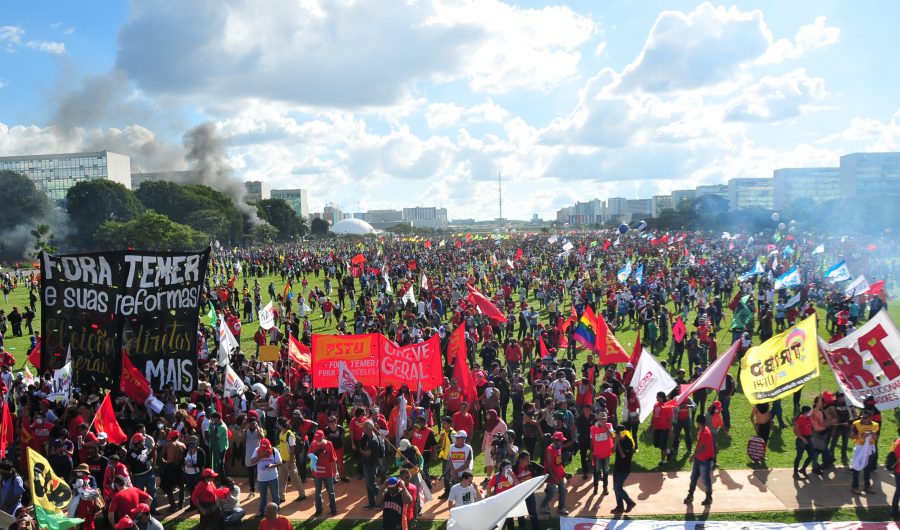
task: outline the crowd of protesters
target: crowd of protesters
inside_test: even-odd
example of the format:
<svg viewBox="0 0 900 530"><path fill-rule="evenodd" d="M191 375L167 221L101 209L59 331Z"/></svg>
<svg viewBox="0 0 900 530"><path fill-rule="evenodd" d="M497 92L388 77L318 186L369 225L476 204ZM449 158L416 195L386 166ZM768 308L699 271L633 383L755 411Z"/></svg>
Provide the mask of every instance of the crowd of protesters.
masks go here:
<svg viewBox="0 0 900 530"><path fill-rule="evenodd" d="M65 401L49 401L51 373L29 379L6 351L0 375L19 436L0 465L0 510L29 521L24 446L40 452L74 491L70 514L85 519L81 527L161 528L159 506L164 498L167 511L196 510L205 529L240 524L249 498L261 528L284 527L278 506L313 501L316 517L341 513L335 491L339 483L359 480L365 484L365 508L381 512L385 529L399 528L417 517L432 492L451 507L472 503L540 475L548 475L544 492L526 499L531 527L537 530L544 514L568 515L567 496L576 478L565 469L577 457L581 479L608 496L612 473L613 513L630 512L636 504L624 488L638 444L640 405L629 383L635 367L628 364L602 366L578 349L570 319L589 306L614 330L638 329L645 348L658 357L680 385L692 381L737 339L743 351L820 309L833 336L844 336L887 304L885 295L848 298L820 278L821 258L811 252L815 242L791 238L793 256L786 260L781 245L695 232L660 235L597 233L569 234L572 250L563 251L544 234L508 238L455 237L427 242L381 239L360 242L339 240L215 253L212 260L201 316L208 304L237 338L252 333L254 348L231 351L229 361L247 390L226 393L221 367L217 366L218 335L205 318L199 323L201 380L190 396L177 396L169 386L157 396L163 404L160 414L115 393L115 417L130 438L119 446L89 428L104 389L79 388ZM381 333L402 346L439 336L445 356L450 333L464 325L468 364L477 386L478 400L469 403L454 376L453 359L444 358L445 384L426 392L407 387L358 387L347 393L315 388L311 377L286 353L289 335L310 346L312 333ZM780 401L753 407L754 433L767 441L773 429L792 426L796 437L795 480L807 480L807 470L821 475L857 457L855 447L875 445L882 420L873 400L860 410L852 409L840 392L814 395L796 392L787 422ZM674 396L659 393L648 426L662 468L683 450L693 463L686 503L692 504L698 481L703 483L704 504L712 503L712 476L721 436L730 436L732 398L741 390L731 374L721 390L700 390L675 409L665 404ZM0 315L0 333L31 331L38 286L34 276L13 275L3 283L30 291L31 307ZM856 255L855 266L893 286L894 264L845 240L827 255ZM786 305L794 293L775 289L773 279L790 263L798 264L808 280L798 289L799 303ZM467 285L477 286L507 316L506 323L488 319L469 301ZM853 492L871 492L874 454L861 466L853 465ZM729 302L747 294L751 320L735 328L729 317ZM616 275L627 258L643 264L643 279L620 282ZM268 330L254 325L259 309L273 301L277 325ZM258 360L260 346L281 345L281 357L273 363ZM762 255L771 274L738 279ZM673 331L679 325L688 332L678 341Z"/></svg>

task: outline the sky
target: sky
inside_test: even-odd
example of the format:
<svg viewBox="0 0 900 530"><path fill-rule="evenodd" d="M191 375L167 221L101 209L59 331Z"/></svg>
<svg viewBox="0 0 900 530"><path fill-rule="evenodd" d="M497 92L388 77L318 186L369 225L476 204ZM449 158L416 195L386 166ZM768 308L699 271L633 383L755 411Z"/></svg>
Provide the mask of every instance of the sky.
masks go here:
<svg viewBox="0 0 900 530"><path fill-rule="evenodd" d="M502 174L504 218L554 218L556 210L580 200L615 197L641 198L739 177L770 177L776 168L836 166L842 153L900 150L900 33L896 29L900 2L765 1L730 4L641 0L502 1L498 0L289 0L9 1L0 10L0 156L107 149L131 155L133 172L187 169L182 139L187 130L210 121L228 145L228 160L241 180L267 180L273 188L307 188L312 212L331 202L350 212L419 205L447 207L450 218L497 218L497 176Z"/></svg>

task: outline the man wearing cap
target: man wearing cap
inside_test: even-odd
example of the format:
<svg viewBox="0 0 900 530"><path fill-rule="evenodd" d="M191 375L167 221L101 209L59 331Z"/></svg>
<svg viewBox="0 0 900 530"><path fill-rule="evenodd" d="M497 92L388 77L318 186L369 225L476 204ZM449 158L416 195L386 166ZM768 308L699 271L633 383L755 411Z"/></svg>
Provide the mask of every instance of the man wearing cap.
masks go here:
<svg viewBox="0 0 900 530"><path fill-rule="evenodd" d="M130 517L126 515L118 520L114 525L114 529L119 530L130 530L134 528L134 522Z"/></svg>
<svg viewBox="0 0 900 530"><path fill-rule="evenodd" d="M382 526L382 530L402 530L406 528L404 521L409 508L406 508L414 502L404 482L396 477L389 477L382 485L378 493L377 503L381 505L383 510Z"/></svg>
<svg viewBox="0 0 900 530"><path fill-rule="evenodd" d="M132 436L129 451L126 457L125 463L132 475L132 482L135 487L141 490L146 490L151 499L150 509L155 512L156 500L156 476L153 467L152 454L145 444L145 438L144 434L137 432Z"/></svg>
<svg viewBox="0 0 900 530"><path fill-rule="evenodd" d="M423 462L422 473L430 488L432 479L428 471L434 446L437 445L433 430L427 426L425 417L421 416L416 418L414 427L409 436L411 442L419 451L423 457Z"/></svg>
<svg viewBox="0 0 900 530"><path fill-rule="evenodd" d="M312 475L314 479L315 493L315 504L316 510L313 517L321 516L323 509L322 487L327 490L329 499L330 515L337 516L336 502L334 490L334 483L336 471L335 466L337 457L332 442L325 437L325 433L321 430L317 430L309 449Z"/></svg>
<svg viewBox="0 0 900 530"><path fill-rule="evenodd" d="M546 514L550 513L549 505L558 490L559 496L557 511L557 515L567 515L569 512L565 508L567 484L565 470L563 464L563 445L567 440L565 436L562 432L556 431L551 438L552 442L545 451L544 460L548 476L546 492L544 499L541 504L542 512Z"/></svg>
<svg viewBox="0 0 900 530"><path fill-rule="evenodd" d="M279 452L274 450L270 441L266 438L259 439L259 446L253 453L250 460L252 465L256 467L256 477L259 489L260 497L257 518L262 517L268 500L267 493L271 493L273 502L280 503L278 478L278 467L282 462Z"/></svg>
<svg viewBox="0 0 900 530"><path fill-rule="evenodd" d="M467 442L468 435L465 430L457 430L454 444L449 447L448 454L448 458L450 465L449 475L448 476L450 485L457 483L463 471L471 471L473 467L474 454L472 448ZM444 482L446 487L448 482Z"/></svg>
<svg viewBox="0 0 900 530"><path fill-rule="evenodd" d="M161 522L151 516L149 505L142 503L130 511L130 516L133 520L135 525L138 530L163 530L163 526Z"/></svg>

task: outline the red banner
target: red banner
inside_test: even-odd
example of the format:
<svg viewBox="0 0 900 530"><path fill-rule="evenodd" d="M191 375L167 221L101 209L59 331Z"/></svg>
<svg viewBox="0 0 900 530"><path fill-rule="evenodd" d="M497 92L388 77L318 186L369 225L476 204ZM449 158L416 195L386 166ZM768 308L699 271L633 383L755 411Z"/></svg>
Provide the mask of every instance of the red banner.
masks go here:
<svg viewBox="0 0 900 530"><path fill-rule="evenodd" d="M133 400L139 404L144 404L152 393L150 385L146 378L132 363L127 353L122 351L122 366L120 382L120 390Z"/></svg>
<svg viewBox="0 0 900 530"><path fill-rule="evenodd" d="M312 368L311 372L314 388L338 388L338 370L340 361L344 361L358 381L366 385L379 385L379 341L382 335L376 334L352 335L326 335L312 334Z"/></svg>
<svg viewBox="0 0 900 530"><path fill-rule="evenodd" d="M439 336L435 335L426 341L401 347L397 345L385 337L381 337L380 360L380 386L405 384L412 390L417 390L420 380L423 391L427 391L441 385L443 378Z"/></svg>

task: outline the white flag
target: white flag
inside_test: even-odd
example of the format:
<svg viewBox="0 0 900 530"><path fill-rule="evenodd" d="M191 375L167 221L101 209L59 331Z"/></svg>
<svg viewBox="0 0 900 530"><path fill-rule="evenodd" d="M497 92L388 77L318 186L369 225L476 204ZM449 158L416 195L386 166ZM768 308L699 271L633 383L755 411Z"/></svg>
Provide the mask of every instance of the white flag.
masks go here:
<svg viewBox="0 0 900 530"><path fill-rule="evenodd" d="M396 437L394 444L398 446L408 426L408 418L406 406L407 404L405 396L400 395L398 409L399 410Z"/></svg>
<svg viewBox="0 0 900 530"><path fill-rule="evenodd" d="M275 326L274 313L274 309L273 302L270 300L267 305L258 312L259 324L264 330L268 330Z"/></svg>
<svg viewBox="0 0 900 530"><path fill-rule="evenodd" d="M845 291L845 295L852 297L858 296L864 293L869 290L870 286L867 281L864 275L860 275L860 276L853 280L847 287Z"/></svg>
<svg viewBox="0 0 900 530"><path fill-rule="evenodd" d="M824 244L819 244L812 252L813 255L817 254L821 254L825 252L825 248Z"/></svg>
<svg viewBox="0 0 900 530"><path fill-rule="evenodd" d="M429 281L424 271L423 271L421 275L420 284L420 288L423 290L428 290L429 288Z"/></svg>
<svg viewBox="0 0 900 530"><path fill-rule="evenodd" d="M347 366L345 362L343 360L339 361L338 374L338 394L348 393L352 393L354 392L357 381L355 377Z"/></svg>
<svg viewBox="0 0 900 530"><path fill-rule="evenodd" d="M31 372L26 364L23 369L23 382L26 387L29 386L35 382L35 378Z"/></svg>
<svg viewBox="0 0 900 530"><path fill-rule="evenodd" d="M536 492L548 478L546 474L528 480L498 494L473 503L452 508L447 523L447 530L492 530L500 528L509 517L523 517L528 515L525 499Z"/></svg>
<svg viewBox="0 0 900 530"><path fill-rule="evenodd" d="M824 277L832 283L835 283L852 279L848 268L845 262L842 261L833 266L825 272Z"/></svg>
<svg viewBox="0 0 900 530"><path fill-rule="evenodd" d="M558 240L558 236L555 234L551 236L547 240L549 244L553 244L557 242Z"/></svg>
<svg viewBox="0 0 900 530"><path fill-rule="evenodd" d="M643 348L630 383L640 403L640 421L643 422L652 412L654 406L657 402L656 396L658 392L663 392L668 395L678 385L675 381L653 356Z"/></svg>
<svg viewBox="0 0 900 530"><path fill-rule="evenodd" d="M800 303L801 297L801 292L798 292L785 303L785 308L789 308L795 305Z"/></svg>
<svg viewBox="0 0 900 530"><path fill-rule="evenodd" d="M48 401L59 402L67 401L71 394L72 368L71 360L62 367L62 368L55 370L52 382L52 392L47 397Z"/></svg>
<svg viewBox="0 0 900 530"><path fill-rule="evenodd" d="M413 305L417 304L414 292L413 286L411 283L408 288L401 298L402 303L404 304L408 301L412 303Z"/></svg>
<svg viewBox="0 0 900 530"><path fill-rule="evenodd" d="M231 396L243 394L246 390L246 386L229 364L225 371L224 394L227 396Z"/></svg>
<svg viewBox="0 0 900 530"><path fill-rule="evenodd" d="M736 355L741 341L739 340L732 345L730 349L709 366L687 389L679 394L676 399L676 406L680 406L692 393L699 389L706 388L716 390L721 390L724 385L728 371Z"/></svg>
<svg viewBox="0 0 900 530"><path fill-rule="evenodd" d="M235 348L239 348L240 346L238 342L222 318L219 322L219 327L218 364L220 366L225 366L229 364L231 355Z"/></svg>

